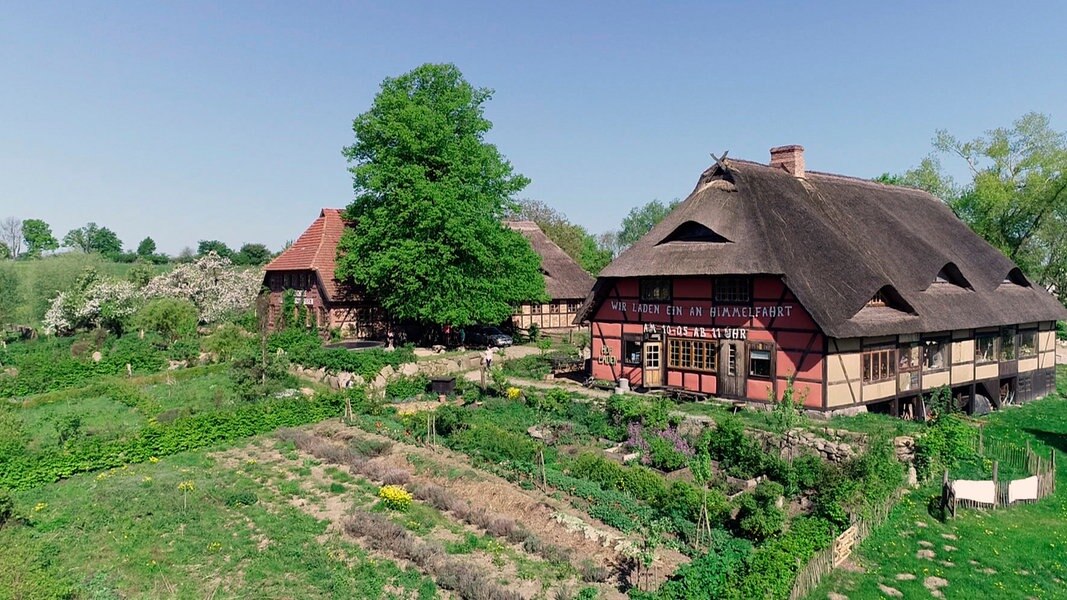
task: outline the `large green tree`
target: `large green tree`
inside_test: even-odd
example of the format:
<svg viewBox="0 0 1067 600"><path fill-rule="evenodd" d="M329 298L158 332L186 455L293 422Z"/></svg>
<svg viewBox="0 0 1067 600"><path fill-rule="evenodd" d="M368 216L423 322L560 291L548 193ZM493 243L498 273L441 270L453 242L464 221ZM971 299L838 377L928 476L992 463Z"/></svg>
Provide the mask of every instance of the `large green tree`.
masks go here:
<svg viewBox="0 0 1067 600"><path fill-rule="evenodd" d="M71 230L63 237L63 246L81 250L86 253L98 252L108 257L116 257L122 253L122 243L117 234L108 228L99 226L94 222L90 222L84 227Z"/></svg>
<svg viewBox="0 0 1067 600"><path fill-rule="evenodd" d="M354 225L341 237L336 277L356 283L377 299L394 318L440 325L463 325L501 322L511 315L513 306L527 300L544 299L544 281L539 269L540 259L521 235L504 227L501 221L513 195L528 185L528 179L516 172L495 146L483 140L492 125L484 116L483 106L492 96L491 90L471 86L455 66L448 64L425 64L404 75L384 80L371 108L354 120L355 144L344 149L354 181L355 199L347 208L347 216Z"/></svg>
<svg viewBox="0 0 1067 600"><path fill-rule="evenodd" d="M268 248L263 244L259 243L247 243L241 246L240 250L233 255L232 259L234 264L256 266L265 265L270 261L272 254Z"/></svg>
<svg viewBox="0 0 1067 600"><path fill-rule="evenodd" d="M508 218L534 221L547 236L584 269L588 272L596 275L612 260L611 251L598 246L597 239L583 227L569 221L565 215L541 201L530 199L520 199L508 214Z"/></svg>
<svg viewBox="0 0 1067 600"><path fill-rule="evenodd" d="M1067 299L1067 135L1052 129L1048 116L1030 112L1007 127L993 129L972 140L964 141L943 130L937 132L933 145L939 154L954 156L965 162L972 181L959 185L943 171L937 156L927 158L917 168L898 176L882 175L882 181L907 184L927 190L944 200L972 229L1018 264L1029 276L1043 285L1055 287L1062 301Z"/></svg>
<svg viewBox="0 0 1067 600"><path fill-rule="evenodd" d="M32 258L39 257L45 252L53 251L59 248L59 242L54 236L50 227L47 223L39 219L26 219L23 223L22 231L26 244L26 250L25 255Z"/></svg>
<svg viewBox="0 0 1067 600"><path fill-rule="evenodd" d="M157 243L150 237L146 237L137 245L136 253L139 257L148 258L152 256L157 251Z"/></svg>
<svg viewBox="0 0 1067 600"><path fill-rule="evenodd" d="M623 220L616 240L620 249L628 248L646 234L661 221L679 204L678 199L666 204L658 200L653 200L644 205L633 208Z"/></svg>
<svg viewBox="0 0 1067 600"><path fill-rule="evenodd" d="M224 258L232 258L234 254L233 250L224 242L217 240L202 240L198 242L197 252L197 256L204 256L211 252L214 252Z"/></svg>

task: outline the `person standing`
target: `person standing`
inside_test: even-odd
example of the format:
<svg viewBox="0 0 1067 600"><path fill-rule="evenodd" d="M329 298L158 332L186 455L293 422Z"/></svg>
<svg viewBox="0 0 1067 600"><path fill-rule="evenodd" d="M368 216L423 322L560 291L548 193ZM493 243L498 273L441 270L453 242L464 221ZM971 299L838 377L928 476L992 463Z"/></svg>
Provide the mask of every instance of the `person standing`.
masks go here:
<svg viewBox="0 0 1067 600"><path fill-rule="evenodd" d="M491 369L492 364L494 356L494 349L491 345L485 349L484 357L485 367L487 371Z"/></svg>

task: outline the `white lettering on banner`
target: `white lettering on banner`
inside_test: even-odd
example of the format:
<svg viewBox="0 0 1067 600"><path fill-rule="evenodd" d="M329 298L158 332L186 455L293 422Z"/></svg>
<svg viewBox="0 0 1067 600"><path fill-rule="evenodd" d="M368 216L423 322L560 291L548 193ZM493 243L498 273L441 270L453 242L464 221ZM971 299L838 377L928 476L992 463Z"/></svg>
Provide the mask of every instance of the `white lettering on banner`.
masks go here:
<svg viewBox="0 0 1067 600"><path fill-rule="evenodd" d="M679 325L675 326L646 323L643 330L647 334L656 334L660 333L672 337L686 337L693 338L747 340L747 329L741 328L725 328Z"/></svg>
<svg viewBox="0 0 1067 600"><path fill-rule="evenodd" d="M610 300L609 305L612 310L632 313L674 316L681 316L687 313L690 317L704 317L706 309L708 319L720 318L768 318L791 317L792 305L760 306L715 306L705 307L701 306L628 302L619 300Z"/></svg>

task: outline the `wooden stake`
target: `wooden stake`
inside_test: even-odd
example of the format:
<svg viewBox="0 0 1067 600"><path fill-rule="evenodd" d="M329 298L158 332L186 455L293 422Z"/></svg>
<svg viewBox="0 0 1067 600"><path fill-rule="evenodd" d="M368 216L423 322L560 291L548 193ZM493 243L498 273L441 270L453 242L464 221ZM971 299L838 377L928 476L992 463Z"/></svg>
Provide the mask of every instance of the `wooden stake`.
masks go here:
<svg viewBox="0 0 1067 600"><path fill-rule="evenodd" d="M994 461L992 469L992 477L994 485L994 489L993 506L995 509L998 505L998 501L999 491L997 483L998 481L998 473L999 461Z"/></svg>

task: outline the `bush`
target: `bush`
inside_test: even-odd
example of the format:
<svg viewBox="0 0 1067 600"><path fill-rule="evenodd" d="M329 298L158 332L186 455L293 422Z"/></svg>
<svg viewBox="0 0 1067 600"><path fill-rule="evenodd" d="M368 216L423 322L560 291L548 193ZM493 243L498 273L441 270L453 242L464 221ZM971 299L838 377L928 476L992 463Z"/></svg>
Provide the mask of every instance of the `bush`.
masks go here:
<svg viewBox="0 0 1067 600"><path fill-rule="evenodd" d="M83 439L63 450L53 449L30 454L25 453L7 461L0 461L0 486L15 490L23 490L54 482L80 472L117 467L127 464L147 461L151 457L161 457L218 443L231 441L274 430L280 427L293 427L340 415L344 397L338 394L325 394L309 399L281 399L240 406L232 410L198 414L177 419L170 425L150 422L136 433L125 438L105 440L94 438Z"/></svg>
<svg viewBox="0 0 1067 600"><path fill-rule="evenodd" d="M792 521L790 529L782 535L772 538L756 549L748 558L745 571L730 585L730 593L723 597L733 600L759 598L788 599L798 571L817 552L827 547L833 538L832 528L830 524L820 519L800 517Z"/></svg>
<svg viewBox="0 0 1067 600"><path fill-rule="evenodd" d="M399 485L386 485L379 489L378 496L386 507L398 511L405 511L411 506L413 499L412 494Z"/></svg>
<svg viewBox="0 0 1067 600"><path fill-rule="evenodd" d="M776 503L783 495L784 491L783 486L775 482L764 480L753 491L742 494L738 500L738 511L735 521L735 526L739 533L748 539L759 542L781 531L785 524L787 516L784 510L778 507Z"/></svg>
<svg viewBox="0 0 1067 600"><path fill-rule="evenodd" d="M609 418L617 425L624 427L633 422L639 423L645 427L659 429L667 427L671 422L669 415L672 406L669 400L658 397L650 397L631 395L615 394L608 399L606 408Z"/></svg>
<svg viewBox="0 0 1067 600"><path fill-rule="evenodd" d="M156 298L148 302L133 315L131 323L133 328L160 335L168 343L172 343L180 339L195 336L197 331L198 315L196 306L187 300L174 298Z"/></svg>
<svg viewBox="0 0 1067 600"><path fill-rule="evenodd" d="M415 375L413 376L404 376L396 378L386 384L385 392L387 398L394 400L405 400L415 398L419 396L426 391L430 380L425 375Z"/></svg>
<svg viewBox="0 0 1067 600"><path fill-rule="evenodd" d="M925 480L946 468L951 469L968 460L975 458L974 443L975 431L958 415L948 412L936 413L930 424L915 440L915 463L918 475Z"/></svg>
<svg viewBox="0 0 1067 600"><path fill-rule="evenodd" d="M240 491L228 493L225 499L225 504L230 507L245 506L250 506L256 504L258 501L258 496L252 491Z"/></svg>
<svg viewBox="0 0 1067 600"><path fill-rule="evenodd" d="M258 351L258 345L256 337L250 334L245 330L235 324L227 323L218 327L209 335L202 339L201 344L205 352L213 353L222 361L229 361L235 356Z"/></svg>
<svg viewBox="0 0 1067 600"><path fill-rule="evenodd" d="M291 328L272 334L268 341L268 348L273 351L281 348L288 354L291 361L309 368L322 368L331 373L348 372L360 375L368 379L373 378L387 365L395 367L408 362L414 362L414 352L409 345L390 351L379 349L360 350L355 352L340 348L326 348L322 347L320 338L313 332L302 329Z"/></svg>
<svg viewBox="0 0 1067 600"><path fill-rule="evenodd" d="M671 578L660 587L654 597L664 600L703 600L709 598L725 598L731 593L732 588L745 568L747 560L752 552L752 544L736 538L721 530L713 530L710 547L707 552L679 568Z"/></svg>
<svg viewBox="0 0 1067 600"><path fill-rule="evenodd" d="M0 529L10 520L14 513L14 502L11 496L7 491L0 489Z"/></svg>
<svg viewBox="0 0 1067 600"><path fill-rule="evenodd" d="M745 479L751 479L763 472L765 463L765 454L756 442L746 435L741 420L733 415L718 419L716 429L704 433L701 445L706 447L712 458L718 460L727 473L734 477Z"/></svg>

